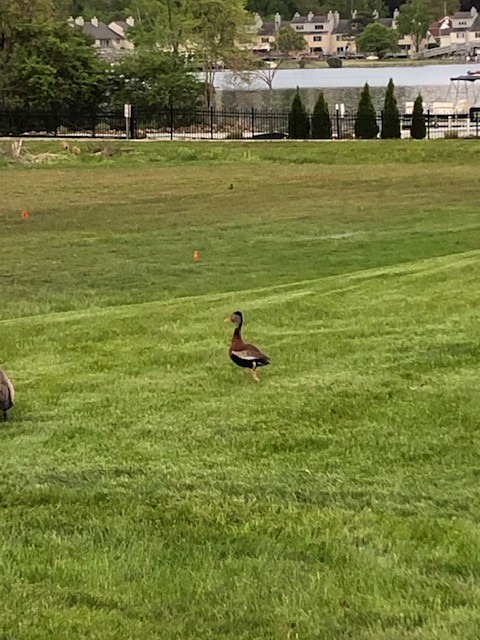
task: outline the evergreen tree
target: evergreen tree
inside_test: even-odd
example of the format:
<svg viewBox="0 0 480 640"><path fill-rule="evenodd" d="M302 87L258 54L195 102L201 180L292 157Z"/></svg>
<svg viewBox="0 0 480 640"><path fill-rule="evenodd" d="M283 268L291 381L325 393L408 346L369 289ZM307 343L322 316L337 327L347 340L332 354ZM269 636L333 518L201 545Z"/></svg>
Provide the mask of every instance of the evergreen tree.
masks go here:
<svg viewBox="0 0 480 640"><path fill-rule="evenodd" d="M385 139L396 138L401 138L400 123L400 117L396 99L394 93L394 84L392 79L390 79L387 88L384 105L382 123L381 138Z"/></svg>
<svg viewBox="0 0 480 640"><path fill-rule="evenodd" d="M305 139L309 138L310 130L310 123L308 114L302 102L298 88L298 86L292 103L289 115L288 123L289 137L292 139Z"/></svg>
<svg viewBox="0 0 480 640"><path fill-rule="evenodd" d="M312 119L312 138L319 139L330 139L332 136L332 128L328 105L324 97L323 92L320 92L313 110Z"/></svg>
<svg viewBox="0 0 480 640"><path fill-rule="evenodd" d="M368 82L366 83L361 93L355 122L355 135L357 138L368 139L376 138L380 129L377 124L375 109L370 94Z"/></svg>
<svg viewBox="0 0 480 640"><path fill-rule="evenodd" d="M411 132L411 138L416 139L424 139L426 136L426 130L425 117L423 111L423 103L422 96L419 94L414 103Z"/></svg>

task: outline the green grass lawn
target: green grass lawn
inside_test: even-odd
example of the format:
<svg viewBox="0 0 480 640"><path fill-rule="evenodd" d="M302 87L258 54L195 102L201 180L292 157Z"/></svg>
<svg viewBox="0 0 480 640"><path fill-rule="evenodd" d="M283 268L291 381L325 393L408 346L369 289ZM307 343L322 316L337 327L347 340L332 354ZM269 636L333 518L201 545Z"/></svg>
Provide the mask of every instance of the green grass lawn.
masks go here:
<svg viewBox="0 0 480 640"><path fill-rule="evenodd" d="M480 147L476 141L380 142L367 143L83 143L79 157L61 152L59 143L27 142L24 163L10 162L7 142L0 147L1 204L0 209L0 361L17 386L16 406L0 429L0 640L269 640L477 640L480 627L480 428L478 297L480 272L480 216L478 194ZM244 336L270 355L272 366L260 370L259 385L227 359L231 328L222 319L237 308L245 312Z"/></svg>

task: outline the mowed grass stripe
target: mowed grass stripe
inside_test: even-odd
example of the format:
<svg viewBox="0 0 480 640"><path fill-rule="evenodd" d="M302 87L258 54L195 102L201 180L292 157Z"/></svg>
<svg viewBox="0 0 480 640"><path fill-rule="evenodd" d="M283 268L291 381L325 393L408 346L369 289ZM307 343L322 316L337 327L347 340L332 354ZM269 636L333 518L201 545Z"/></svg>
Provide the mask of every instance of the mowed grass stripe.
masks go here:
<svg viewBox="0 0 480 640"><path fill-rule="evenodd" d="M458 185L452 199L450 157L459 158L459 146L332 145L334 158L366 169L370 187L358 189L349 166L329 167L329 189L304 186L327 158L317 145L263 145L251 148L256 162L243 156L246 145L222 147L143 145L146 163L161 156L173 167L155 166L158 183L177 172L180 179L178 210L156 190L153 172L146 180L141 153L98 161L80 156L67 168L9 169L7 219L13 233L0 239L3 271L15 280L0 290L2 362L17 385L17 402L8 424L0 426L0 556L1 633L16 640L100 638L248 639L269 638L390 640L477 639L479 622L478 427L478 280L480 273L477 204L470 182L477 169L473 144L470 163L454 171ZM238 307L245 311L245 336L267 352L273 365L261 370L259 385L227 359L231 331L222 318ZM29 194L43 194L42 221L23 228L13 217L28 183ZM74 210L61 219L62 199L72 183L89 174L85 208L78 193ZM230 202L216 193L227 168L246 179ZM135 208L135 194L153 202L156 213L141 230L142 207ZM107 183L120 184L122 170L136 176L106 204ZM390 173L372 166L375 148L378 160L391 148ZM200 249L200 263L191 262L194 248Z"/></svg>

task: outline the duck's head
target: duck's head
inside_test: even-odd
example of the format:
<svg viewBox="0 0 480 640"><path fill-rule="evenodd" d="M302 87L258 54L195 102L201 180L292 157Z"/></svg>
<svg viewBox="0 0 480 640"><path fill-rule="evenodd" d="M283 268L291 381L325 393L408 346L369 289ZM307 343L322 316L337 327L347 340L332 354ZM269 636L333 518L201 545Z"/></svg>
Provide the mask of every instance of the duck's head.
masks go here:
<svg viewBox="0 0 480 640"><path fill-rule="evenodd" d="M224 322L226 322L233 323L237 325L237 327L241 325L243 322L243 317L241 312L240 311L236 311L231 314L231 315L226 318L225 318Z"/></svg>

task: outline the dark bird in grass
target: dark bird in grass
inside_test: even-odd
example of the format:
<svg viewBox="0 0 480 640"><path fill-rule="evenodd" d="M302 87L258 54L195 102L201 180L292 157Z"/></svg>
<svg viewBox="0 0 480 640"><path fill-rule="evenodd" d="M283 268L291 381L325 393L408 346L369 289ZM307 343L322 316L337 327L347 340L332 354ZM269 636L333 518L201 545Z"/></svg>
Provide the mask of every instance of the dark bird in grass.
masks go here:
<svg viewBox="0 0 480 640"><path fill-rule="evenodd" d="M226 318L225 322L235 323L236 327L234 331L229 350L229 356L234 363L241 367L247 368L251 369L253 379L258 382L259 380L256 370L259 367L268 365L270 362L268 356L263 353L255 346L244 342L241 336L241 330L243 323L243 317L241 311L236 311Z"/></svg>
<svg viewBox="0 0 480 640"><path fill-rule="evenodd" d="M13 385L6 374L0 368L0 410L3 414L4 421L7 419L7 411L13 406L14 394L14 389Z"/></svg>
<svg viewBox="0 0 480 640"><path fill-rule="evenodd" d="M233 190L234 187L232 182L229 186L229 190Z"/></svg>

